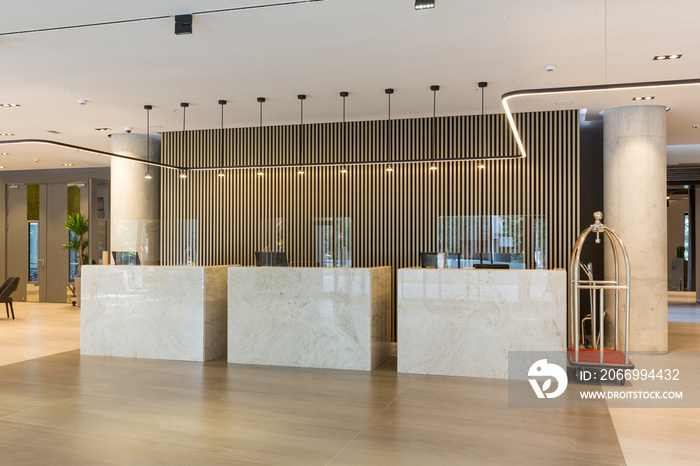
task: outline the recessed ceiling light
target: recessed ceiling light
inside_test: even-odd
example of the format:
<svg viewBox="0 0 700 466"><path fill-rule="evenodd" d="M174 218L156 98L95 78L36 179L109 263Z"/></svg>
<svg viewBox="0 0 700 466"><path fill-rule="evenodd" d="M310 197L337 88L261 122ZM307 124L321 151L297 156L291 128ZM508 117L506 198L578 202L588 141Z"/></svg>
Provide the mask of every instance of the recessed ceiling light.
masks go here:
<svg viewBox="0 0 700 466"><path fill-rule="evenodd" d="M435 6L435 0L416 0L415 3L415 9L418 10L434 8Z"/></svg>
<svg viewBox="0 0 700 466"><path fill-rule="evenodd" d="M649 101L654 99L656 97L654 96L639 96L633 98L633 101Z"/></svg>
<svg viewBox="0 0 700 466"><path fill-rule="evenodd" d="M692 125L692 128L697 129L700 127L699 125L695 124L696 125Z"/></svg>
<svg viewBox="0 0 700 466"><path fill-rule="evenodd" d="M15 136L15 134L13 133L0 133L0 136Z"/></svg>
<svg viewBox="0 0 700 466"><path fill-rule="evenodd" d="M7 156L10 154L6 152L2 152L1 154L0 152L0 156Z"/></svg>
<svg viewBox="0 0 700 466"><path fill-rule="evenodd" d="M73 164L71 163L63 163L63 166L73 166Z"/></svg>
<svg viewBox="0 0 700 466"><path fill-rule="evenodd" d="M113 130L111 128L103 127L99 127L94 129L97 131L109 131Z"/></svg>
<svg viewBox="0 0 700 466"><path fill-rule="evenodd" d="M6 167L4 166L0 166L0 169L4 169Z"/></svg>
<svg viewBox="0 0 700 466"><path fill-rule="evenodd" d="M653 60L671 60L680 59L682 56L682 54L670 54L666 55L660 55L654 56Z"/></svg>
<svg viewBox="0 0 700 466"><path fill-rule="evenodd" d="M0 103L0 107L18 107L22 105L15 103L2 103L1 105Z"/></svg>

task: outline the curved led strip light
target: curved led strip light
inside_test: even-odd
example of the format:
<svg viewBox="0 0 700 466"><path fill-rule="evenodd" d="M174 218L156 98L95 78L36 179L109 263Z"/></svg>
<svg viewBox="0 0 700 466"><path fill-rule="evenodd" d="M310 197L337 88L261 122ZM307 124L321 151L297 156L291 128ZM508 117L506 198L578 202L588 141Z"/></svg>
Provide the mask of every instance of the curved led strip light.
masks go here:
<svg viewBox="0 0 700 466"><path fill-rule="evenodd" d="M529 96L595 92L618 90L643 89L673 87L693 86L700 85L700 79L694 79L643 82L582 86L519 90L513 91L502 95L501 102L506 114L506 116L521 154L518 158L525 158L527 154L524 147L522 139L515 124L514 119L508 104L508 100L518 97L525 97Z"/></svg>
<svg viewBox="0 0 700 466"><path fill-rule="evenodd" d="M152 161L148 161L138 158L90 148L60 142L51 140L39 139L20 139L18 140L14 140L0 141L0 145L7 144L37 144L50 145L74 150L82 152L86 152L104 156L132 161L137 163L169 169L176 169L180 170L183 168L168 164Z"/></svg>

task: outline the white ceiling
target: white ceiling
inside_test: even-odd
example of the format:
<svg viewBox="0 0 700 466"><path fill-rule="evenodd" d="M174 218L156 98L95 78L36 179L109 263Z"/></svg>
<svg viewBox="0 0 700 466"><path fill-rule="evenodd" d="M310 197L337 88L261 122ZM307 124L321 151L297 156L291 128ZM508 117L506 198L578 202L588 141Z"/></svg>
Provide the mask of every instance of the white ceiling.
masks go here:
<svg viewBox="0 0 700 466"><path fill-rule="evenodd" d="M700 2L685 0L578 0L436 0L435 10L414 11L414 0L328 0L295 5L195 15L192 35L174 35L174 18L0 36L0 53L3 65L0 77L0 103L20 103L19 108L0 108L0 132L15 133L14 138L45 138L109 151L109 138L93 128L106 126L119 133L128 125L136 132L146 132L145 104L152 104L151 132L182 129L180 102L189 102L187 129L220 127L219 99L226 99L225 126L230 127L258 125L258 96L265 96L264 124L283 124L299 122L299 93L306 93L305 122L340 121L342 101L338 91L348 90L347 113L349 120L386 118L387 107L385 88L393 86L392 113L396 118L432 115L431 84L439 84L437 115L480 113L480 95L476 90L477 81L487 81L486 113L501 112L500 95L517 89L692 78L700 78ZM30 2L4 2L1 33L276 3L286 0L122 0L115 2L37 0ZM668 144L700 144L699 114L700 88L655 91L653 105L668 105ZM7 170L61 168L64 162L80 167L109 165L108 159L70 150L38 146L4 145L0 163ZM605 108L633 104L628 93L528 98L513 104L514 111L587 107L589 118ZM681 61L651 61L655 54L683 53ZM548 74L543 66L555 63L557 70ZM573 100L569 106L554 105L562 100Z"/></svg>

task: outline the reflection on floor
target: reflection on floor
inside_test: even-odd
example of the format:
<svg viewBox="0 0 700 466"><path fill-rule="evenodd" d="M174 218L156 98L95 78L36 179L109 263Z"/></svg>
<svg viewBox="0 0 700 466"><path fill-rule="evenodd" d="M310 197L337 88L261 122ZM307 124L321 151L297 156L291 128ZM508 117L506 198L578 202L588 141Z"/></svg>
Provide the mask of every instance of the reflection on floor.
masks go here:
<svg viewBox="0 0 700 466"><path fill-rule="evenodd" d="M29 303L13 302L15 320L0 318L0 366L12 363L41 357L79 348L80 344L80 309L66 304L42 303Z"/></svg>
<svg viewBox="0 0 700 466"><path fill-rule="evenodd" d="M631 465L661 465L700 464L700 452L697 447L700 442L700 408L670 409L660 409L609 409L627 463ZM675 296L669 298L669 356L657 356L664 360L663 367L674 367L674 361L683 356L679 351L700 351L700 305L694 303L695 293L692 293L692 301Z"/></svg>
<svg viewBox="0 0 700 466"><path fill-rule="evenodd" d="M362 464L626 464L696 464L700 410L620 409L508 409L506 381L472 378L405 375L395 373L395 358L373 373L255 366L227 365L225 358L206 363L193 363L79 356L79 310L68 305L44 305L20 303L16 307L17 321L0 320L0 339L4 353L15 354L0 361L0 448L4 464ZM700 324L691 319L700 308L673 306L669 314L692 322L673 322L669 324L671 342L686 333L688 347L700 348Z"/></svg>

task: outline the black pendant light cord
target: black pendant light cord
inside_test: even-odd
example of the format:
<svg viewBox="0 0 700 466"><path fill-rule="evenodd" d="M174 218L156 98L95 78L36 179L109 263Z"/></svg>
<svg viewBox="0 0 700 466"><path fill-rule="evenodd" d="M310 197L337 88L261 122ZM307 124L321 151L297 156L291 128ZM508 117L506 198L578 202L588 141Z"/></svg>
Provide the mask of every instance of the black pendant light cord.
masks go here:
<svg viewBox="0 0 700 466"><path fill-rule="evenodd" d="M393 161L392 126L391 123L391 96L394 92L394 89L390 88L385 90L385 92L388 96L388 109L387 132L387 158L390 163Z"/></svg>
<svg viewBox="0 0 700 466"><path fill-rule="evenodd" d="M299 149L299 159L301 160L302 158L304 146L303 134L304 116L304 102L307 96L301 93L298 97L300 104L300 115L299 138L299 143L298 141Z"/></svg>
<svg viewBox="0 0 700 466"><path fill-rule="evenodd" d="M433 109L432 132L432 145L431 143L432 157L431 157L434 161L436 158L436 134L437 130L436 113L436 98L437 92L440 86L434 85L430 87L433 92Z"/></svg>
<svg viewBox="0 0 700 466"><path fill-rule="evenodd" d="M147 170L145 175L145 179L150 179L153 177L150 173L150 133L150 110L152 109L152 105L144 105L144 109L146 110L147 114L147 126L146 124L147 132L147 137L146 141L147 151Z"/></svg>
<svg viewBox="0 0 700 466"><path fill-rule="evenodd" d="M261 161L262 155L262 141L263 119L263 103L267 100L263 97L258 97L257 100L260 104L260 116L259 129L259 139L258 156L259 162L263 162Z"/></svg>
<svg viewBox="0 0 700 466"><path fill-rule="evenodd" d="M143 108L145 108L147 112L147 160L150 164L150 111L152 107L151 105L147 105Z"/></svg>
<svg viewBox="0 0 700 466"><path fill-rule="evenodd" d="M221 107L221 121L220 144L220 166L224 166L224 106L228 102L225 100L218 100Z"/></svg>

